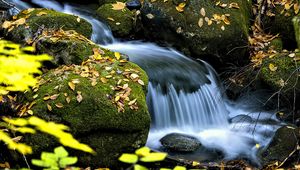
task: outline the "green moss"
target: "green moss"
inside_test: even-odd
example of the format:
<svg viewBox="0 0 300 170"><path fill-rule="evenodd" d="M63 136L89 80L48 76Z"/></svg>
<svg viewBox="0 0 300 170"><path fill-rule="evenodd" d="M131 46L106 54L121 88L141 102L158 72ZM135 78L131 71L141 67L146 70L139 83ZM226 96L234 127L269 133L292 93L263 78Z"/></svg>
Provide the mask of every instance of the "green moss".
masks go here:
<svg viewBox="0 0 300 170"><path fill-rule="evenodd" d="M97 11L97 15L103 20L106 21L115 35L120 37L124 37L129 35L133 30L133 21L134 15L131 11L126 8L125 8L122 10L113 10L112 8L112 4L104 4L106 5L102 5Z"/></svg>
<svg viewBox="0 0 300 170"><path fill-rule="evenodd" d="M300 62L299 61L295 61L291 58L287 56L289 54L282 53L280 54L279 54L273 58L269 58L264 60L261 70L260 75L261 79L270 87L274 90L277 91L281 89L282 88L281 94L292 97L293 91L295 88L298 89L300 88L299 73L300 72L295 69L299 69ZM269 67L270 64L273 64L278 69L275 71L271 71ZM295 54L299 57L300 54Z"/></svg>
<svg viewBox="0 0 300 170"><path fill-rule="evenodd" d="M63 36L65 37L60 37L59 40L53 41L52 42L52 38L48 37L42 38L36 43L36 48L39 53L46 53L54 57L55 58L51 61L54 66L58 66L64 64L70 65L71 64L79 64L93 54L93 48L98 48L98 46L77 37L71 38L67 36Z"/></svg>
<svg viewBox="0 0 300 170"><path fill-rule="evenodd" d="M263 21L264 28L269 31L274 35L279 34L282 39L283 43L283 47L286 49L295 49L296 47L295 34L292 20L296 15L293 8L292 7L289 11L284 10L284 6L280 5L276 5L275 7L271 9L271 12L275 14L276 15L271 17L269 16L264 16ZM296 1L298 0L292 0L291 3Z"/></svg>
<svg viewBox="0 0 300 170"><path fill-rule="evenodd" d="M135 149L144 145L146 141L150 124L150 116L147 109L146 98L148 79L146 73L136 65L132 63L114 59L114 52L103 49L102 59L98 61L94 60L89 60L81 65L62 66L43 75L40 82L37 92L27 92L25 95L25 102L34 101L37 103L31 108L35 115L49 121L59 122L69 126L73 135L82 142L90 145L97 152L97 156L79 153L75 150L73 154L78 156L81 164L85 166L101 166L118 167L118 156L125 151L134 151ZM56 142L50 142L46 145L42 142L44 138L49 141L48 136L32 136L29 139L35 147L37 153L46 148L55 147ZM123 100L124 105L124 112L119 111L116 100L117 92L123 91L124 84L129 84L126 90L130 90L129 101ZM137 99L136 107L138 106L137 110L131 109L128 102ZM142 86L136 79L131 78L132 73L137 74L144 83ZM75 80L75 90L71 90L69 83ZM52 100L46 97L59 94L57 98ZM107 78L107 83L101 79L111 74L112 78ZM77 101L78 92L82 97L82 102ZM116 90L117 86L122 87L122 90ZM98 84L92 84L93 80ZM57 107L60 103L63 107ZM34 96L38 93L38 97Z"/></svg>
<svg viewBox="0 0 300 170"><path fill-rule="evenodd" d="M23 11L18 15L17 14L16 19L22 18L26 18L26 24L22 24L15 28L11 31L6 30L6 37L14 41L23 43L34 38L42 33L43 29L53 29L74 30L79 33L89 38L91 37L92 31L92 25L80 17L79 23L76 16L63 13L52 10L44 9L36 9L31 12L27 10Z"/></svg>
<svg viewBox="0 0 300 170"><path fill-rule="evenodd" d="M234 2L239 4L240 9L227 8L223 8L216 6L214 1L209 0L201 1L191 1L186 4L183 12L177 12L175 4L171 1L166 2L160 1L150 2L147 0L142 9L142 19L146 35L155 41L160 40L166 41L174 45L180 49L189 49L192 55L199 56L219 56L215 59L220 60L220 56L222 57L231 56L226 59L233 61L239 57L244 56L245 50L248 43L248 31L251 14L251 3L243 0L227 0L221 2L228 4ZM228 20L231 22L228 26L222 21L218 23L213 21L211 25L208 25L204 18L212 19L214 14L220 15L229 14ZM201 8L205 9L205 17L200 14ZM203 25L199 26L198 22L201 17L203 20ZM153 18L149 18L149 14L153 14ZM222 25L225 29L222 30Z"/></svg>
<svg viewBox="0 0 300 170"><path fill-rule="evenodd" d="M283 44L281 38L277 38L273 39L270 43L269 47L273 48L272 49L277 51L278 52L282 51L283 47Z"/></svg>

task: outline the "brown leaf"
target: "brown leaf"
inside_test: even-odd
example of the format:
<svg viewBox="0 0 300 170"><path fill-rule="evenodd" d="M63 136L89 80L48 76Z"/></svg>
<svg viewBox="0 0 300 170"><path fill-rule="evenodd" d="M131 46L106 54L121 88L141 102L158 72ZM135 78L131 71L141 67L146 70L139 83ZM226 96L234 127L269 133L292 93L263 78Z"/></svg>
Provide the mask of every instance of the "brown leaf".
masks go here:
<svg viewBox="0 0 300 170"><path fill-rule="evenodd" d="M63 108L63 104L61 103L57 103L54 105L58 108Z"/></svg>
<svg viewBox="0 0 300 170"><path fill-rule="evenodd" d="M57 99L57 97L61 94L55 94L49 97L51 98L49 99L53 100Z"/></svg>
<svg viewBox="0 0 300 170"><path fill-rule="evenodd" d="M134 104L137 100L138 99L135 99L131 101L127 104L130 106Z"/></svg>

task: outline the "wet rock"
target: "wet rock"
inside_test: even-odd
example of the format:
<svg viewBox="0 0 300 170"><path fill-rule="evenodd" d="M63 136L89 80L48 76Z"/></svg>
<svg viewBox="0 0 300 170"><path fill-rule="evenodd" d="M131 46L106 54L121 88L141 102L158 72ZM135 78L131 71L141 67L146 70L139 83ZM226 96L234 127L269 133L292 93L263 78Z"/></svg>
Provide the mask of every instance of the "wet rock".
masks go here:
<svg viewBox="0 0 300 170"><path fill-rule="evenodd" d="M180 152L192 152L197 150L201 145L200 141L196 138L195 137L184 134L176 133L172 133L170 134L169 134L160 139L160 141L164 148L171 151Z"/></svg>
<svg viewBox="0 0 300 170"><path fill-rule="evenodd" d="M140 9L142 4L141 3L139 0L131 0L126 2L126 7L130 10L135 10L133 9L139 10Z"/></svg>
<svg viewBox="0 0 300 170"><path fill-rule="evenodd" d="M145 36L153 41L157 41L161 43L167 43L177 48L194 57L204 59L215 63L232 62L246 62L245 55L248 42L248 33L251 10L251 4L249 1L241 0L231 0L227 1L228 4L232 2L239 4L239 9L231 8L223 8L215 5L215 2L210 0L194 0L186 1L183 9L178 8L178 3L185 2L181 0L168 1L166 2L145 0L141 10L141 15ZM218 20L222 17L222 13L225 20ZM224 14L228 14L226 18Z"/></svg>
<svg viewBox="0 0 300 170"><path fill-rule="evenodd" d="M4 29L4 37L15 42L22 43L31 44L33 40L38 39L42 35L44 30L57 30L61 29L65 30L74 30L88 38L90 38L92 33L92 27L90 23L83 19L76 16L59 12L53 10L39 8L35 9L29 9L22 11L16 16L11 19L13 20L8 21Z"/></svg>
<svg viewBox="0 0 300 170"><path fill-rule="evenodd" d="M245 123L245 122L249 123L253 122L252 118L250 116L246 115L240 115L236 116L230 119L230 122L233 123Z"/></svg>
<svg viewBox="0 0 300 170"><path fill-rule="evenodd" d="M146 95L148 79L146 73L135 64L128 62L122 64L118 61L112 60L114 53L108 50L102 49L102 54L111 58L99 61L90 59L79 65L63 66L50 71L44 74L41 78L39 89L35 92L29 91L22 96L23 102L36 101L35 106L31 108L35 115L46 120L65 124L69 126L73 135L80 141L87 144L94 149L97 155L88 154L73 150L70 154L77 156L81 165L85 167L89 166L94 167L110 167L113 169L119 169L119 164L118 157L125 152L131 153L138 148L144 146L149 132L150 120L150 116L147 107L145 94ZM131 101L135 99L135 103L130 105L120 97L119 102L123 102L123 111L119 110L121 106L113 101L117 92L111 87L116 86L118 81L124 79L125 75L116 73L118 70L124 72L125 69L130 69L138 71L139 79L145 83L144 87L135 81L121 82L120 86L126 85L129 92L128 97ZM33 147L33 153L39 154L43 151L50 150L59 144L56 140L44 134L37 134L31 136L27 135L24 142ZM42 96L55 95L59 96L54 100L44 101ZM99 77L112 74L112 70L114 78L103 80ZM68 84L73 81L77 81L74 86L75 91L71 90ZM137 106L136 110L132 109L131 106ZM60 103L61 107L57 107L57 103ZM37 98L33 97L37 93ZM109 67L108 70L103 68ZM46 84L41 82L47 81Z"/></svg>
<svg viewBox="0 0 300 170"><path fill-rule="evenodd" d="M116 37L127 37L132 33L134 25L133 21L134 15L134 13L128 9L126 8L125 8L122 10L114 10L112 4L105 4L98 8L96 13L99 18L107 23L111 29L113 33Z"/></svg>
<svg viewBox="0 0 300 170"><path fill-rule="evenodd" d="M299 136L299 129L295 127L289 126L283 126L277 130L272 140L268 146L265 149L258 152L258 157L259 157L261 161L263 166L274 164L277 162L280 164L284 163L296 150L297 148L297 144L298 140L297 139Z"/></svg>

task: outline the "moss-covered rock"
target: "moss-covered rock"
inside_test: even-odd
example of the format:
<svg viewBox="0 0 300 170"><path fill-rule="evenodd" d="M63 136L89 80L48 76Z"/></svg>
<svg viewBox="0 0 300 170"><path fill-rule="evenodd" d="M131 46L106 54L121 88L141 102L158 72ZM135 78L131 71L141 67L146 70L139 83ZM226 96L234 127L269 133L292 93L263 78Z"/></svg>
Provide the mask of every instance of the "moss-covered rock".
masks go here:
<svg viewBox="0 0 300 170"><path fill-rule="evenodd" d="M186 5L181 9L172 1L153 1L145 0L141 10L143 26L147 37L155 41L160 41L169 43L180 49L185 49L191 53L193 57L203 58L209 60L214 60L218 61L222 60L238 62L236 58L243 58L247 48L248 40L248 31L251 12L251 5L249 1L241 0L230 0L223 1L221 2L229 5L224 8L220 6L216 5L215 1L207 0L194 0L186 1ZM233 8L229 8L230 3L237 3L239 7Z"/></svg>
<svg viewBox="0 0 300 170"><path fill-rule="evenodd" d="M103 20L107 22L111 29L114 35L118 37L124 37L128 36L132 33L134 25L133 21L134 15L129 9L125 8L122 10L115 10L111 9L113 8L112 4L103 4L97 11L97 15Z"/></svg>
<svg viewBox="0 0 300 170"><path fill-rule="evenodd" d="M292 21L293 21L294 29L295 33L295 37L298 47L299 50L300 48L300 16L295 16L297 17L294 17Z"/></svg>
<svg viewBox="0 0 300 170"><path fill-rule="evenodd" d="M82 61L86 59L94 53L93 49L95 48L99 48L98 46L83 36L74 31L68 31L58 30L56 31L52 30L48 32L47 32L45 36L41 36L38 40L35 41L35 44L37 52L42 53L46 53L54 57L55 58L51 61L53 65L57 67L60 65L67 64L67 65L74 64L78 64L82 63Z"/></svg>
<svg viewBox="0 0 300 170"><path fill-rule="evenodd" d="M297 150L298 141L299 135L299 131L300 130L295 127L289 126L283 126L277 130L272 140L268 146L264 149L258 152L258 156L261 160L263 166L269 166L270 170L273 164L274 168L275 168L277 163L277 165L282 163L286 161L291 155L293 153Z"/></svg>
<svg viewBox="0 0 300 170"><path fill-rule="evenodd" d="M284 5L286 3L278 2L275 3L269 6L267 14L274 14L272 15L263 15L262 21L263 23L264 29L275 35L279 34L282 39L283 43L283 47L286 49L295 49L296 47L296 43L294 34L294 30L292 20L294 16L295 18L297 12L295 11L293 6L292 6L287 10ZM293 4L298 3L298 0L291 0L288 4Z"/></svg>
<svg viewBox="0 0 300 170"><path fill-rule="evenodd" d="M280 89L280 94L290 99L294 99L294 89L296 93L296 95L300 92L299 69L300 62L299 59L300 54L298 53L297 52L293 58L289 57L289 53L281 53L272 58L267 58L263 60L263 64L262 64L260 73L259 73L261 80L267 84L271 89L275 91L279 91Z"/></svg>
<svg viewBox="0 0 300 170"><path fill-rule="evenodd" d="M92 31L92 27L90 23L83 19L76 16L63 13L52 10L44 9L31 9L33 8L22 11L18 15L13 17L13 20L7 22L4 28L5 28L4 32L6 38L16 42L23 43L31 43L35 39L42 34L43 30L47 29L58 30L56 29L70 30L74 30L79 33L89 38L91 37Z"/></svg>
<svg viewBox="0 0 300 170"><path fill-rule="evenodd" d="M84 166L101 167L118 167L118 156L124 152L131 152L145 144L150 126L150 116L147 108L145 95L148 81L146 73L135 64L121 60L117 60L113 59L113 52L98 50L102 57L95 55L95 59L90 59L80 65L62 66L43 75L37 87L31 92L25 93L25 102L32 101L36 102L31 109L35 115L49 121L59 122L69 126L73 135L82 142L87 144L93 148L97 152L96 156L75 152L73 152L79 159L80 164ZM26 139L34 148L34 153L39 153L43 150L51 150L56 144L48 136L42 135L35 135Z"/></svg>

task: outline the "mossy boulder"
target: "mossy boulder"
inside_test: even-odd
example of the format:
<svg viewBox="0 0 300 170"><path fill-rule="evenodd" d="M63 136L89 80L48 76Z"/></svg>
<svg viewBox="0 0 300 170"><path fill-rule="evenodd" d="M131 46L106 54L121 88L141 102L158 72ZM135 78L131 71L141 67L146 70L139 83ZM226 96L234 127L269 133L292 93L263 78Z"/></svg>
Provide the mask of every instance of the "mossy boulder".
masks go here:
<svg viewBox="0 0 300 170"><path fill-rule="evenodd" d="M295 127L291 126L283 126L277 130L272 140L268 146L264 149L259 151L258 153L258 157L260 158L262 165L262 166L266 167L267 166L271 169L272 166L276 167L276 165L284 163L297 149L299 134L299 129Z"/></svg>
<svg viewBox="0 0 300 170"><path fill-rule="evenodd" d="M6 38L19 43L25 43L29 44L43 33L43 30L48 29L55 30L59 29L68 30L74 30L88 38L90 38L92 33L92 27L90 23L83 19L76 16L59 12L53 10L45 9L32 9L32 8L19 12L21 13L13 17L11 21L7 21L6 25L1 25L4 29L4 35Z"/></svg>
<svg viewBox="0 0 300 170"><path fill-rule="evenodd" d="M299 61L300 54L298 53L292 53L291 55L288 53L280 53L278 54L272 58L268 58L264 59L261 68L259 75L262 81L267 84L267 86L271 88L272 90L280 92L280 94L289 99L294 99L294 95L299 95L300 90L299 71L300 59ZM294 57L289 57L292 56Z"/></svg>
<svg viewBox="0 0 300 170"><path fill-rule="evenodd" d="M297 45L296 44L292 19L296 16L298 12L294 10L296 9L292 6L288 9L285 8L285 3L280 2L278 3L272 4L269 5L267 14L262 17L263 26L266 32L270 31L269 32L274 35L279 34L282 39L283 43L283 47L286 49L295 49ZM288 3L293 5L297 3L298 5L298 0L292 0ZM274 15L269 15L272 14Z"/></svg>
<svg viewBox="0 0 300 170"><path fill-rule="evenodd" d="M129 36L132 32L134 28L134 13L129 10L130 9L125 8L121 10L114 10L112 4L108 3L110 4L105 4L98 8L97 12L96 12L100 19L101 19L107 23L110 27L114 35L118 37L124 37Z"/></svg>
<svg viewBox="0 0 300 170"><path fill-rule="evenodd" d="M50 30L45 36L41 36L35 43L36 49L38 53L46 53L54 57L54 59L50 62L56 67L57 67L64 64L68 65L73 64L81 64L83 60L89 59L88 58L88 57L94 54L93 48L94 49L100 48L98 46L91 41L86 38L82 35L72 30L73 31L54 30Z"/></svg>
<svg viewBox="0 0 300 170"><path fill-rule="evenodd" d="M78 156L79 160L79 164L85 167L89 166L94 167L118 167L118 158L122 152L132 152L145 144L149 130L150 122L150 116L147 108L145 95L147 91L147 86L148 80L145 72L136 65L124 60L115 60L112 52L103 50L99 50L102 56L94 56L98 59L90 59L80 65L63 66L50 71L42 76L38 86L31 92L27 92L23 97L26 102L36 102L31 109L35 115L49 121L59 122L69 126L73 135L80 141L89 145L97 152L96 156L91 155L80 152L72 152L73 155ZM58 144L45 135L34 135L31 137L27 137L26 141L33 147L35 153L39 153L44 150L50 150Z"/></svg>
<svg viewBox="0 0 300 170"><path fill-rule="evenodd" d="M178 7L177 1L153 1L145 0L142 8L141 9L142 21L145 33L147 37L154 41L166 42L194 57L200 58L212 61L218 61L223 63L228 62L238 62L237 58L242 59L238 61L245 62L244 55L247 49L248 39L249 24L251 13L251 2L242 0L228 0L221 2L228 5L226 8L216 5L215 1L207 0L195 0L185 1L186 5L182 8ZM237 7L229 7L230 3L236 3Z"/></svg>

